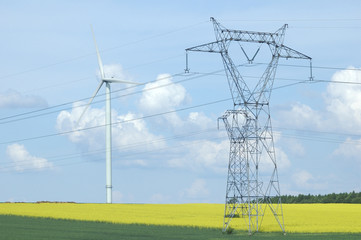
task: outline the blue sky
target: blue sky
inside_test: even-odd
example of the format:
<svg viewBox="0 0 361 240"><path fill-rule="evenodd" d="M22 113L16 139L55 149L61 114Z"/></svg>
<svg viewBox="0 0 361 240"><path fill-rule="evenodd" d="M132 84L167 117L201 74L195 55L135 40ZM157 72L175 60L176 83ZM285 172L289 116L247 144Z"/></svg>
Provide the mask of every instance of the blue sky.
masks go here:
<svg viewBox="0 0 361 240"><path fill-rule="evenodd" d="M113 84L112 89L113 137L113 202L152 203L224 202L228 159L228 139L223 128L217 131L217 119L225 110L233 108L229 91L220 56L216 54L191 53L189 57L190 75L184 74L185 62L185 48L214 41L213 26L209 20L212 16L228 28L256 31L274 32L284 24L288 23L284 44L313 58L314 83L299 83L309 78L308 62L297 60L280 60L271 100L271 112L282 194L321 194L337 192L361 191L359 172L361 168L361 34L360 1L340 1L182 1L50 1L1 1L0 6L1 51L0 64L0 78L2 85L0 92L0 201L54 201L105 202L105 178L104 129L95 127L104 124L104 88L100 91L80 125L90 130L63 134L73 130L84 105L99 83L97 61L89 24L93 26L106 73L123 79L144 83L136 87ZM260 67L243 67L242 74L252 76L260 74ZM267 59L256 59L255 63L267 63ZM240 54L240 62L245 61Z"/></svg>

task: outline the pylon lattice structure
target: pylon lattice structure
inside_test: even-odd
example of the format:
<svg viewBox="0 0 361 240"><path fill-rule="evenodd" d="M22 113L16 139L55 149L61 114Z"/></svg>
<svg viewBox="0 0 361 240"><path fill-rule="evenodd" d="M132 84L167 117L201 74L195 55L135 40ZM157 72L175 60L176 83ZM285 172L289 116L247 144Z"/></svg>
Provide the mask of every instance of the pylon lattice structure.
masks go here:
<svg viewBox="0 0 361 240"><path fill-rule="evenodd" d="M186 65L186 73L188 70L188 51L219 53L222 59L234 105L232 110L228 110L218 119L223 121L230 141L230 146L224 217L223 232L229 227L232 219L243 218L248 226L249 235L259 231L267 206L270 209L282 231L285 232L282 204L275 152L274 142L272 130L269 103L279 58L292 58L309 60L311 66L311 58L295 50L283 45L285 32L287 25L283 26L274 33L233 30L228 29L219 24L215 19L211 17L216 37L216 41L186 49L187 56ZM229 49L231 42L237 42L249 63L253 62L260 48L256 52L251 60L240 43L247 44L266 44L271 52L271 60L256 84L251 88L244 79L229 54ZM260 165L263 161L268 164L267 182L263 182L264 176L260 170ZM312 78L312 66L311 68L311 80Z"/></svg>

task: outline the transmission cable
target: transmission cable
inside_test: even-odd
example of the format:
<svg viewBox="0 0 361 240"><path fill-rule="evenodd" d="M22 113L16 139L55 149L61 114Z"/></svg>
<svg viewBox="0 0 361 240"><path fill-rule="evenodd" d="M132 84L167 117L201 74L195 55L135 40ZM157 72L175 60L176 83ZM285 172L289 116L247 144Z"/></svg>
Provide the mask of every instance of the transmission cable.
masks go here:
<svg viewBox="0 0 361 240"><path fill-rule="evenodd" d="M203 130L190 132L171 136L166 137L162 137L149 141L139 141L131 144L123 145L119 147L112 148L113 150L124 151L132 151L132 149L142 146L146 144L151 144L163 141L177 140L178 139L186 138L206 133L215 132L213 131L218 131L218 128L209 128ZM94 150L78 153L71 153L60 155L53 156L49 156L41 157L48 160L52 160L52 163L56 162L60 162L65 160L72 159L79 157L83 157L90 156L96 154L104 153L107 151L103 148L95 150ZM21 166L26 166L26 160L22 160L24 161L18 161L15 163L19 164L19 163L24 165ZM7 165L13 165L14 163L9 161L7 162L3 162ZM4 165L3 163L0 169L4 169ZM167 147L160 149L163 150L167 149ZM158 150L158 147L157 149L154 150Z"/></svg>
<svg viewBox="0 0 361 240"><path fill-rule="evenodd" d="M89 98L85 98L56 105L36 110L18 114L13 115L6 117L0 118L0 121L27 115L60 107L72 104L76 102L85 101L90 99L92 97L87 97ZM192 80L194 79L212 75L218 75L216 74L225 70L220 68L219 70L211 72L206 73L196 72L190 72L193 74L202 74L202 76L190 78L174 82L160 86L161 87ZM361 83L344 81L336 81L317 79L311 81L303 80L298 81L313 83L322 82L352 84L361 84ZM35 117L42 116L50 114L55 113L62 110L69 110L73 108L72 107L46 113L28 117L26 117L10 121L0 122L2 124L23 120ZM338 70L357 71L361 71L361 69L348 69L337 67L313 66L313 68L326 69ZM141 90L143 91L138 91L134 93L130 93L126 94L116 97L112 97L112 99L119 98L131 95L141 93L147 90ZM110 93L115 93L131 89L138 86L130 86L130 87L114 90ZM309 68L309 66L301 65L278 64L281 66L296 67ZM155 81L151 81L144 83L140 84L140 86L145 85L149 83L153 83L157 81L168 79L170 77L165 77L162 79L158 79ZM184 72L170 75L172 77L185 76ZM275 78L275 80L293 80L295 79L279 78ZM246 66L249 67L248 64L241 64L236 67ZM105 95L104 93L96 95L97 98ZM251 65L268 64L266 63L254 63ZM93 102L96 103L104 102L106 100L101 100ZM244 76L251 78L260 78L255 76ZM83 104L75 107L83 107L88 104ZM283 86L281 87L275 87L274 89L287 87Z"/></svg>
<svg viewBox="0 0 361 240"><path fill-rule="evenodd" d="M163 33L159 34L155 34L155 35L137 40L122 44L122 45L112 47L104 49L100 51L102 53L116 49L125 47L147 41L151 39L162 37L170 34L188 29L206 23L208 23L208 21L203 21L183 27ZM51 67L62 64L67 63L91 56L95 55L95 53L89 53L84 55L78 56L61 61L56 62L49 64L26 70L15 73L0 76L0 79L8 78L9 77L19 75L30 72L48 68Z"/></svg>
<svg viewBox="0 0 361 240"><path fill-rule="evenodd" d="M149 115L132 119L114 122L113 122L109 125L114 125L131 122L139 120L146 119L163 115L178 112L196 108L202 107L219 103L228 101L232 99L233 98L228 98L224 99L218 100L215 101L183 108L163 112ZM76 132L84 131L92 129L100 128L108 125L106 124L100 124L102 125L98 125L90 127L83 128L75 130L66 131L58 133L49 134L38 136L32 137L13 140L10 141L0 142L0 145L9 144L18 142L22 142L31 140L35 140L45 138L57 136L70 134Z"/></svg>
<svg viewBox="0 0 361 240"><path fill-rule="evenodd" d="M31 114L68 105L72 104L76 102L85 101L90 99L92 97L88 97L74 101L68 102L61 104L32 111L13 115L6 117L0 118L0 124L10 123L31 118L47 115L58 112L62 110L68 110L83 107L89 104L84 104L67 108L40 114L21 118L13 120L3 121L4 120L14 118ZM183 82L189 81L200 78L208 76L225 70L221 69L209 73L205 73L200 76L195 76L187 78L182 80L176 81L158 86L134 92L129 93L114 97L114 96L110 99L115 99L124 97L137 94L142 93L146 91L150 91L155 89L172 85ZM149 83L154 83L158 81L166 80L172 77L184 76L184 73L179 73L160 78L155 81L151 81L133 86L128 87L117 90L112 91L111 93L115 93L128 90L134 88L145 85ZM105 101L104 98L103 100L94 101L92 104L100 103ZM105 93L99 94L95 97L98 98L105 95Z"/></svg>
<svg viewBox="0 0 361 240"><path fill-rule="evenodd" d="M331 143L343 143L350 144L361 145L361 142L357 140L353 140L346 142L338 139L326 137L308 136L301 136L294 134L280 133L274 132L274 134L279 135L285 138L297 139L313 141ZM208 139L201 139L189 142L156 149L149 150L141 152L128 153L122 156L123 159L142 154L148 154L152 152L184 147L184 146L191 145L197 142L202 142L204 141L226 139L225 135L224 137L216 137ZM315 131L300 129L293 129L275 126L274 129L281 129L286 130L299 131L303 133L306 131L312 134L333 134L345 136L361 137L361 135L330 132L319 131ZM57 156L53 157L43 157L46 159L57 159L49 162L53 163L56 162L61 162L65 160L76 158L82 156L84 157L84 153L76 153L70 154ZM217 128L212 128L207 130L196 132L191 132L190 134L178 135L171 137L160 138L154 141L163 140L169 140L181 138L203 133L213 131ZM67 166L77 164L86 164L91 162L89 161L83 161L75 163L73 162L59 165L58 163L55 167L62 166ZM8 162L6 166L0 168L3 171L10 170L14 168L14 163ZM95 153L102 153L106 151L102 150L99 150L97 151L90 151L85 153L85 156L91 155ZM38 169L35 167L27 168L22 171L23 172L29 171ZM115 149L119 150L128 148L129 145L126 145ZM134 146L138 145L142 145L148 142L139 142L134 144ZM91 160L95 162L99 160L103 160L103 158L99 158ZM27 166L27 164L22 164L19 166ZM46 167L51 169L52 167Z"/></svg>

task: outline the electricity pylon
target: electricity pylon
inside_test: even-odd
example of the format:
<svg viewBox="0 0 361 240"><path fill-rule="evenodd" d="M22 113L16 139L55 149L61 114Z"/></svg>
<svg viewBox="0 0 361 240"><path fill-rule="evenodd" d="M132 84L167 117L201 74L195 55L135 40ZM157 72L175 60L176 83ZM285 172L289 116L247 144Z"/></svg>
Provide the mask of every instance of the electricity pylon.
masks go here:
<svg viewBox="0 0 361 240"><path fill-rule="evenodd" d="M310 61L312 80L312 66L310 57L284 45L283 44L285 32L288 25L284 25L274 33L233 30L228 29L219 24L215 19L211 18L215 30L216 41L186 49L187 56L186 63L186 72L189 72L188 65L188 51L217 53L221 55L234 105L232 110L228 110L218 119L224 122L230 142L229 160L223 230L227 230L233 218L245 218L249 234L259 231L267 206L269 207L282 231L285 232L282 204L272 129L269 103L279 58L287 58L305 59ZM271 60L256 84L251 88L244 79L229 54L231 42L237 42L249 63L253 62L260 49L256 51L251 60L247 54L241 44L267 44L271 53ZM267 169L260 170L260 163L266 163ZM262 182L265 177L270 181Z"/></svg>

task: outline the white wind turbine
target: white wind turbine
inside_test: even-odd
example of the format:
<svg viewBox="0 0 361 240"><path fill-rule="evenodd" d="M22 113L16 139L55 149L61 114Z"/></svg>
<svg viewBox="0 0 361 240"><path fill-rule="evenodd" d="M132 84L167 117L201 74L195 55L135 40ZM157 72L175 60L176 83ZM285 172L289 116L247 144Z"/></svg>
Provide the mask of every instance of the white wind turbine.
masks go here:
<svg viewBox="0 0 361 240"><path fill-rule="evenodd" d="M88 103L86 107L82 113L78 121L78 125L88 108L91 103L97 94L104 83L105 83L106 87L106 95L105 118L105 123L106 135L105 133L106 141L105 149L106 155L106 203L112 203L112 142L111 119L111 94L110 83L122 83L139 85L139 83L131 82L113 78L107 78L103 70L103 66L97 45L94 33L92 26L91 28L93 37L96 50L101 80L99 85L95 92Z"/></svg>

